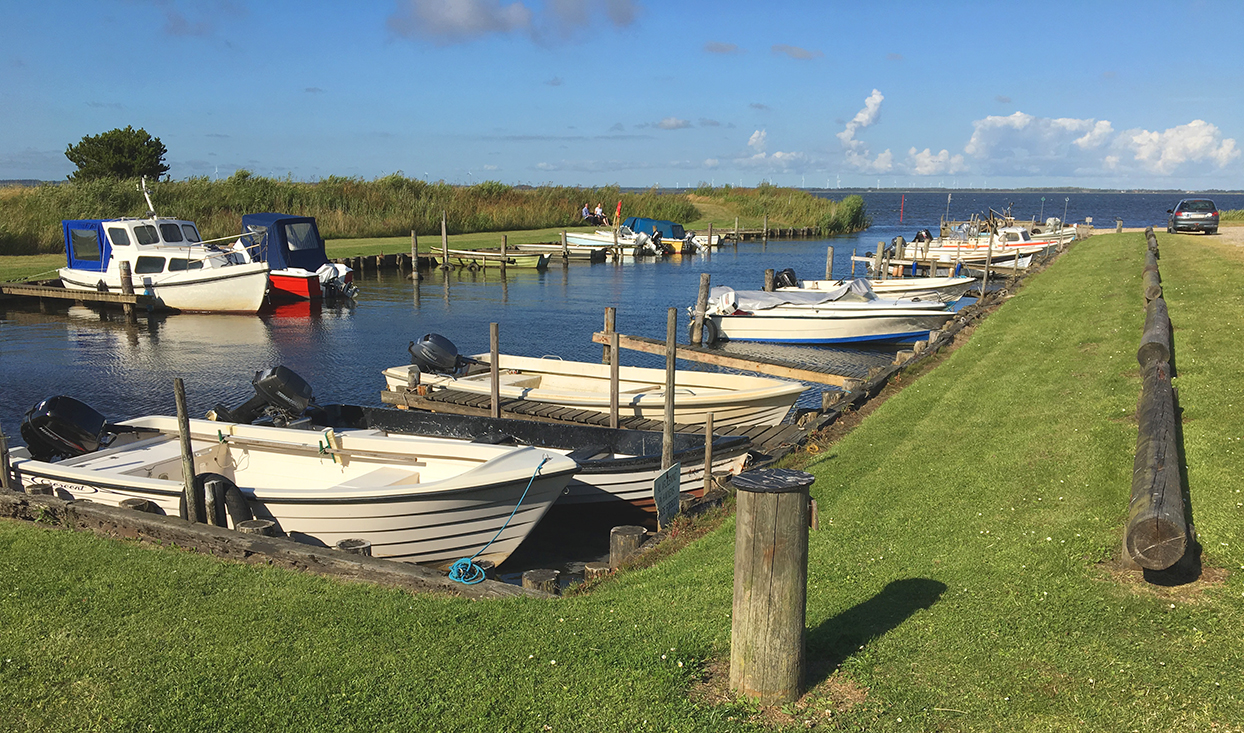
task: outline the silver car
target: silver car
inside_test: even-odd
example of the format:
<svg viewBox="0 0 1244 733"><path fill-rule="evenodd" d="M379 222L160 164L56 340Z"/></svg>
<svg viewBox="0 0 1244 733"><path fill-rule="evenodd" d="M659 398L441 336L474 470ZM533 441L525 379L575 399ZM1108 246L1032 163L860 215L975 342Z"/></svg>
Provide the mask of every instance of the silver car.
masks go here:
<svg viewBox="0 0 1244 733"><path fill-rule="evenodd" d="M1175 208L1168 211L1168 219L1167 232L1171 233L1200 231L1209 234L1216 234L1219 226L1219 212L1213 201L1206 199L1187 199L1179 202Z"/></svg>

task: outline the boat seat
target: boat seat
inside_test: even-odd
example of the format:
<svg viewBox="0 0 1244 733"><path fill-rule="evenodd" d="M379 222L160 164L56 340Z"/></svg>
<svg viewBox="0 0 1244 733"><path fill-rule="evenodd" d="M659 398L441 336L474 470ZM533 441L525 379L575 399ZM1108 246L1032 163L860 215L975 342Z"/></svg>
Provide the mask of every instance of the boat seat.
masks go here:
<svg viewBox="0 0 1244 733"><path fill-rule="evenodd" d="M516 374L504 372L498 375L500 386L514 387L526 389L535 389L540 387L541 375ZM491 378L490 373L484 372L480 374L476 374L461 378L460 381L471 381L486 384L491 384ZM447 382L446 386L452 388L452 382Z"/></svg>
<svg viewBox="0 0 1244 733"><path fill-rule="evenodd" d="M374 469L337 485L337 488L366 489L371 488L402 486L408 485L412 486L420 484L420 477L419 472L397 467L388 466Z"/></svg>

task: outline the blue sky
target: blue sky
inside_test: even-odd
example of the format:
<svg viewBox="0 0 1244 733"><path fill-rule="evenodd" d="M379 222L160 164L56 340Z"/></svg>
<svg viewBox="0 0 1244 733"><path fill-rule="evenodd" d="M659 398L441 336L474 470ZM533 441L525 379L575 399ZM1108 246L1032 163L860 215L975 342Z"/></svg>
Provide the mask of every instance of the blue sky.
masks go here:
<svg viewBox="0 0 1244 733"><path fill-rule="evenodd" d="M822 186L1079 186L1121 188L1244 188L1243 7L1237 1L904 2L723 2L630 0L406 0L339 2L263 0L51 0L35 3L0 0L5 23L0 31L0 177L57 180L73 171L64 148L85 136L128 125L144 128L167 146L170 177L225 176L242 167L261 175L313 180L331 175L372 178L392 173L453 183L691 185L698 182Z"/></svg>

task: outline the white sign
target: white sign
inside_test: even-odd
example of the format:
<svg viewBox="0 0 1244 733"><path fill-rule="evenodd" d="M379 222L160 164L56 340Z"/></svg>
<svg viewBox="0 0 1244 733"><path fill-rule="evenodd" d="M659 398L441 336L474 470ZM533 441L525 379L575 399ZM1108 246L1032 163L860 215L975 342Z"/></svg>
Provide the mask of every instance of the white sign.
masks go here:
<svg viewBox="0 0 1244 733"><path fill-rule="evenodd" d="M653 494L658 516L658 527L663 528L679 513L680 505L680 464L675 462L672 466L654 480Z"/></svg>

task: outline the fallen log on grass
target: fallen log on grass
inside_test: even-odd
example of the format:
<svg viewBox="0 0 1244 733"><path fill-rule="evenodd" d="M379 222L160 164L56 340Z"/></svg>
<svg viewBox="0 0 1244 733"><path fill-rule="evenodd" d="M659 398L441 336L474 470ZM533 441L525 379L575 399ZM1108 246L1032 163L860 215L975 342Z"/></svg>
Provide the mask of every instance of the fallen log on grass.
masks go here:
<svg viewBox="0 0 1244 733"><path fill-rule="evenodd" d="M1170 380L1170 364L1164 361L1155 361L1142 368L1143 380L1138 412L1139 429L1134 465L1128 523L1126 528L1125 545L1130 556L1142 567L1153 570L1164 570L1175 564L1186 552L1188 534L1179 461L1174 393Z"/></svg>

